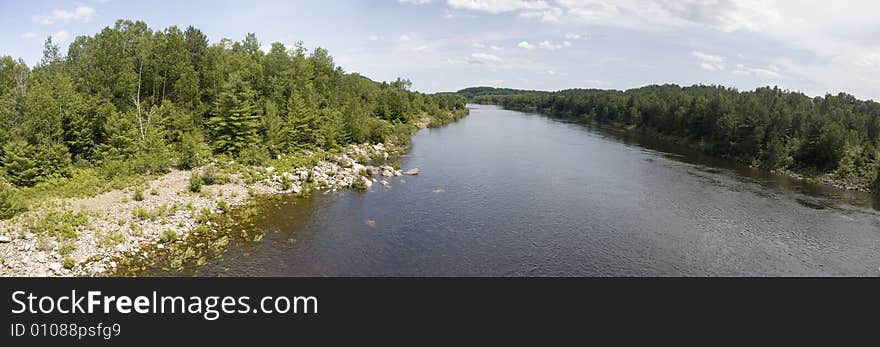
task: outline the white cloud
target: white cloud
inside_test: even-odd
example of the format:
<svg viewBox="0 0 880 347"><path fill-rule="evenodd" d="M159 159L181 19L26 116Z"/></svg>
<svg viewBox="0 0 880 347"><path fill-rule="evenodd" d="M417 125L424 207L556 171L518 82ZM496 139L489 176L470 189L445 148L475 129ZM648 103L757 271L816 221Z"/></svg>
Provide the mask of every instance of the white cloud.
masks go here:
<svg viewBox="0 0 880 347"><path fill-rule="evenodd" d="M482 11L492 13L497 13L517 11L537 11L550 9L552 7L545 1L521 0L447 0L448 5L456 9Z"/></svg>
<svg viewBox="0 0 880 347"><path fill-rule="evenodd" d="M69 32L65 31L66 30L62 30L55 33L51 36L54 43L58 43L66 41L70 36Z"/></svg>
<svg viewBox="0 0 880 347"><path fill-rule="evenodd" d="M26 32L21 35L21 37L22 39L29 40L36 38L38 36L36 33L30 32Z"/></svg>
<svg viewBox="0 0 880 347"><path fill-rule="evenodd" d="M737 64L735 69L731 72L736 75L745 76L753 76L760 77L766 79L779 79L783 77L779 72L780 69L775 65L771 65L765 68L761 68L749 67L742 64Z"/></svg>
<svg viewBox="0 0 880 347"><path fill-rule="evenodd" d="M431 3L431 0L398 0L398 2L403 3L407 3L417 5L422 5L426 4Z"/></svg>
<svg viewBox="0 0 880 347"><path fill-rule="evenodd" d="M698 51L692 51L691 55L699 60L700 60L700 68L711 71L721 71L725 69L725 65L723 63L725 59L723 57L702 52Z"/></svg>
<svg viewBox="0 0 880 347"><path fill-rule="evenodd" d="M410 35L402 34L399 38L400 41L410 41L411 39Z"/></svg>
<svg viewBox="0 0 880 347"><path fill-rule="evenodd" d="M572 46L571 42L567 41L563 41L562 43L554 43L545 40L537 44L533 44L526 41L522 41L516 46L528 50L534 50L539 48L544 49L551 50L556 50Z"/></svg>
<svg viewBox="0 0 880 347"><path fill-rule="evenodd" d="M474 53L469 56L465 58L465 62L473 64L487 64L500 63L504 61L501 58L495 55L486 53Z"/></svg>
<svg viewBox="0 0 880 347"><path fill-rule="evenodd" d="M720 56L705 53L698 51L692 51L691 54L693 56L700 60L704 61L711 62L719 63L724 61L724 58Z"/></svg>
<svg viewBox="0 0 880 347"><path fill-rule="evenodd" d="M567 41L563 41L563 42L559 44L555 44L548 41L543 41L538 44L539 47L544 49L551 50L556 50L572 46L571 42Z"/></svg>
<svg viewBox="0 0 880 347"><path fill-rule="evenodd" d="M585 40L589 38L589 36L588 35L584 35L573 33L568 33L564 35L564 38L568 40L579 40L583 39Z"/></svg>
<svg viewBox="0 0 880 347"><path fill-rule="evenodd" d="M447 0L446 3L453 8L461 10L483 11L491 13L498 13L524 10L527 11L536 11L549 9L551 6L545 1L517 0Z"/></svg>
<svg viewBox="0 0 880 347"><path fill-rule="evenodd" d="M860 58L855 63L860 66L869 68L876 69L880 68L880 52L871 52L865 54Z"/></svg>
<svg viewBox="0 0 880 347"><path fill-rule="evenodd" d="M376 35L372 35L368 37L369 42L370 41L380 41L384 40L384 37L382 36Z"/></svg>
<svg viewBox="0 0 880 347"><path fill-rule="evenodd" d="M519 43L518 42L517 47L522 48L528 50L533 50L537 48L538 47L526 41L523 41Z"/></svg>
<svg viewBox="0 0 880 347"><path fill-rule="evenodd" d="M33 21L38 23L47 25L59 22L81 21L85 22L89 21L95 12L93 8L86 6L78 6L71 11L59 9L54 10L48 13L40 14L33 16Z"/></svg>
<svg viewBox="0 0 880 347"><path fill-rule="evenodd" d="M558 8L553 7L545 10L535 11L528 11L519 13L519 17L529 19L538 19L544 22L558 22L562 14L562 10Z"/></svg>
<svg viewBox="0 0 880 347"><path fill-rule="evenodd" d="M475 48L484 49L490 49L494 51L500 51L504 49L503 47L495 45L487 45L482 43L476 42L478 43L473 43L471 46Z"/></svg>
<svg viewBox="0 0 880 347"><path fill-rule="evenodd" d="M720 71L725 69L724 64L715 63L707 62L703 62L699 64L700 68L710 71Z"/></svg>

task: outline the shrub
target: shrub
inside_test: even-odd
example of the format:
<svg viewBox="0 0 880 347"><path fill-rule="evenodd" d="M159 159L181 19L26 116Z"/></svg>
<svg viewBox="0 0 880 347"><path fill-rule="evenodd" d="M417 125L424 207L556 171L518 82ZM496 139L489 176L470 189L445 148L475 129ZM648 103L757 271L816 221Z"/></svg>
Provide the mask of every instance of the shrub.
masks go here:
<svg viewBox="0 0 880 347"><path fill-rule="evenodd" d="M75 267L76 266L76 262L73 258L68 255L69 256L65 256L62 264L64 268L69 270Z"/></svg>
<svg viewBox="0 0 880 347"><path fill-rule="evenodd" d="M4 183L0 183L0 220L11 218L17 214L22 212L26 209L22 200L17 194L17 191L11 186Z"/></svg>
<svg viewBox="0 0 880 347"><path fill-rule="evenodd" d="M161 235L160 240L160 242L164 243L168 243L176 241L179 237L175 230L169 229L168 229Z"/></svg>
<svg viewBox="0 0 880 347"><path fill-rule="evenodd" d="M230 207L226 201L227 200L219 200L216 202L219 210L224 213L228 212L230 209Z"/></svg>
<svg viewBox="0 0 880 347"><path fill-rule="evenodd" d="M136 188L133 194L133 200L136 201L143 201L144 199L144 194L143 189L139 188Z"/></svg>
<svg viewBox="0 0 880 347"><path fill-rule="evenodd" d="M218 170L216 166L212 165L208 165L210 166L205 167L202 173L201 178L202 184L207 185L212 185L224 183L226 182L226 177Z"/></svg>
<svg viewBox="0 0 880 347"><path fill-rule="evenodd" d="M181 169L188 170L200 166L210 154L210 150L204 142L204 140L200 134L191 134L186 132L181 135L180 142L176 147L178 159L177 166Z"/></svg>
<svg viewBox="0 0 880 347"><path fill-rule="evenodd" d="M13 141L3 147L3 161L6 174L15 185L22 186L32 186L37 183L43 182L53 177L70 177L71 159L66 147L62 144L57 144L33 146L24 141Z"/></svg>
<svg viewBox="0 0 880 347"><path fill-rule="evenodd" d="M76 239L78 236L77 228L88 225L89 221L88 214L81 212L75 212L68 210L62 211L54 209L49 209L43 215L26 222L26 226L29 231L38 235L47 235L62 240Z"/></svg>
<svg viewBox="0 0 880 347"><path fill-rule="evenodd" d="M203 181L199 174L196 172L192 172L189 181L189 191L195 193L196 193L200 192L202 187Z"/></svg>
<svg viewBox="0 0 880 347"><path fill-rule="evenodd" d="M245 165L251 165L258 166L263 164L269 161L269 152L267 149L257 145L251 145L242 149L238 156L238 160Z"/></svg>

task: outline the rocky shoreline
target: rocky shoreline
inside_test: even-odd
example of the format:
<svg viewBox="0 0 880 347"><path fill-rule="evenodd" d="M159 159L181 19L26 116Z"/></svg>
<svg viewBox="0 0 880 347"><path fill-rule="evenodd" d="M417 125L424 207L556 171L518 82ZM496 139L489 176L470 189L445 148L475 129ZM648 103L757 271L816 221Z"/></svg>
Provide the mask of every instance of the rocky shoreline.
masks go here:
<svg viewBox="0 0 880 347"><path fill-rule="evenodd" d="M174 170L150 182L147 187L112 191L88 198L54 200L12 219L0 222L0 276L101 276L114 272L123 257L149 257L147 248L164 248L187 238L193 230L212 230L211 216L228 212L232 208L246 204L252 197L275 194L308 194L313 190L368 189L377 183L386 185L385 177L418 174L418 169L403 171L387 165L373 167L372 162L383 162L402 153L406 148L382 144L349 145L342 153L312 152L308 154L317 164L301 167L282 168L249 166L223 175L222 179L195 192L190 189L192 177L200 175L216 175L219 162L191 171ZM47 234L47 228L56 231Z"/></svg>

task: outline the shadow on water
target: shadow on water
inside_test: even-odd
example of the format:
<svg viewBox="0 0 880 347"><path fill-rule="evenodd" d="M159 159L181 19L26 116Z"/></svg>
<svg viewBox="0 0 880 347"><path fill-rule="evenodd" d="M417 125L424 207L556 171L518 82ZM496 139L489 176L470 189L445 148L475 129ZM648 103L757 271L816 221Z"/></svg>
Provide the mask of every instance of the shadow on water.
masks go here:
<svg viewBox="0 0 880 347"><path fill-rule="evenodd" d="M693 165L694 170L710 174L724 174L735 177L739 180L758 184L766 188L782 192L797 192L805 196L798 199L805 206L818 209L828 208L841 203L880 211L880 195L842 189L823 184L795 178L746 165L737 161L712 156L692 147L635 130L631 130L609 125L575 119L550 117L538 114L528 113L533 116L549 118L553 121L580 128L597 136L651 152L670 160ZM644 160L654 162L654 158L645 158ZM699 175L692 172L687 173L694 175Z"/></svg>

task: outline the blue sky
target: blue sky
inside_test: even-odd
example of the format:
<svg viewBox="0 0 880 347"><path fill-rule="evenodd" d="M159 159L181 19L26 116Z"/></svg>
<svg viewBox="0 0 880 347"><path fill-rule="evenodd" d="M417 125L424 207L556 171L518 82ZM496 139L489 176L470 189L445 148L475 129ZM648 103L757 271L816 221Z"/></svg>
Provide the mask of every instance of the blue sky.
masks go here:
<svg viewBox="0 0 880 347"><path fill-rule="evenodd" d="M426 92L455 90L478 85L551 90L580 87L625 89L655 83L721 84L747 90L770 84L815 95L845 91L862 98L880 99L880 19L880 1L667 0L486 0L162 1L89 0L73 1L0 1L0 54L24 58L30 65L39 60L44 39L51 35L65 47L76 35L91 35L120 18L145 20L152 29L193 25L203 30L214 43L223 38L239 39L253 31L265 46L277 41L289 44L302 40L307 47L321 46L329 49L338 64L348 71L357 71L374 79L391 80L399 76L412 79L414 88Z"/></svg>

